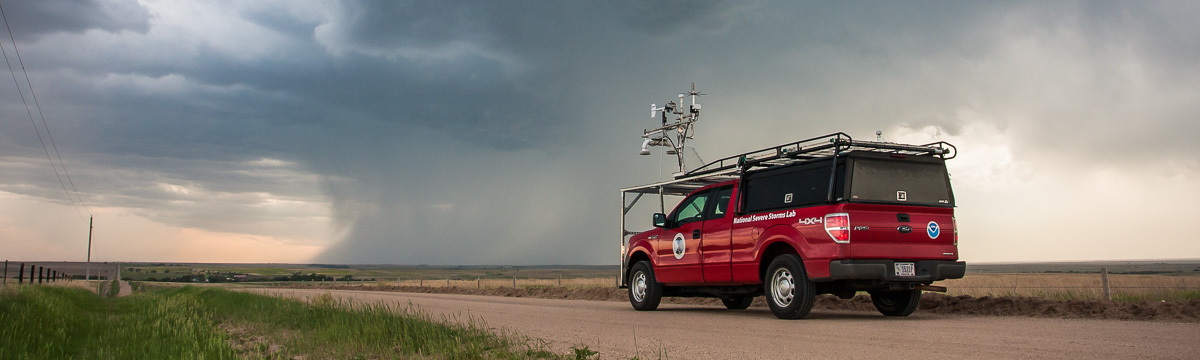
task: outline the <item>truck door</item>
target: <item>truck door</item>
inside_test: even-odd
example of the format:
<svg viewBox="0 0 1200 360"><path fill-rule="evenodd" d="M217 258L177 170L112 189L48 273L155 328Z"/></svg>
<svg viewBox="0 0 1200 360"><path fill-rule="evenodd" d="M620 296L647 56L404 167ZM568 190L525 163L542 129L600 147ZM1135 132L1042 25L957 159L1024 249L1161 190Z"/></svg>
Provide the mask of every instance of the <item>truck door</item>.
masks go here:
<svg viewBox="0 0 1200 360"><path fill-rule="evenodd" d="M676 284L703 283L704 279L701 267L701 259L700 246L703 233L704 218L709 204L709 199L713 191L704 191L693 195L683 200L677 208L668 216L668 224L672 228L665 228L661 231L656 252L658 267L655 274L659 282L670 284Z"/></svg>
<svg viewBox="0 0 1200 360"><path fill-rule="evenodd" d="M730 186L717 189L712 198L711 204L707 210L702 230L701 249L703 275L705 283L723 283L731 281L731 235L732 217L727 216L730 210L729 206L734 187Z"/></svg>

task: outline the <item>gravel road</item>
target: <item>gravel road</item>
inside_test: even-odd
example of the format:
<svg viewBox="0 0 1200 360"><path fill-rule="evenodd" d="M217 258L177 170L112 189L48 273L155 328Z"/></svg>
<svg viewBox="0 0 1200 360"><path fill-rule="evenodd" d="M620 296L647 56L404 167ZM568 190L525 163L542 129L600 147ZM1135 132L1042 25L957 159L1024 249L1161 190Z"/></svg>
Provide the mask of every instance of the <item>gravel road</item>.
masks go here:
<svg viewBox="0 0 1200 360"><path fill-rule="evenodd" d="M814 311L805 321L777 321L766 308L732 311L721 308L665 304L653 312L635 312L627 303L461 295L332 290L332 295L356 301L413 304L436 317L443 315L463 320L469 316L482 320L490 327L549 341L551 349L566 353L573 347L587 346L600 352L600 358L659 358L660 351L672 359L711 359L878 358L1186 358L1200 355L1200 323L1100 320L1073 320L1017 317L946 316L917 313L907 318L887 318L875 313ZM271 295L306 298L329 291L314 289L247 289Z"/></svg>

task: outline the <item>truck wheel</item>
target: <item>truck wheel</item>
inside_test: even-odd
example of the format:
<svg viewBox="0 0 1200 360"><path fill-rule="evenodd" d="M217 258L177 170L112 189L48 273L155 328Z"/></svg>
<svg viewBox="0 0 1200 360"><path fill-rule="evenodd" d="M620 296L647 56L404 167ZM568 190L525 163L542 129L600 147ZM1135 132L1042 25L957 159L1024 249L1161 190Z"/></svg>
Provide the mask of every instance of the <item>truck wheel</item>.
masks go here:
<svg viewBox="0 0 1200 360"><path fill-rule="evenodd" d="M921 297L921 290L900 290L898 291L871 291L869 293L876 308L885 316L907 316L911 314L918 308Z"/></svg>
<svg viewBox="0 0 1200 360"><path fill-rule="evenodd" d="M807 279L805 270L800 260L796 255L786 254L777 257L769 264L765 281L765 293L769 307L774 315L781 319L800 319L808 315L812 308L814 301L815 285Z"/></svg>
<svg viewBox="0 0 1200 360"><path fill-rule="evenodd" d="M651 264L646 261L640 261L632 267L629 283L629 289L628 293L630 302L635 310L644 311L649 311L657 309L661 301L663 289L661 284L657 283Z"/></svg>
<svg viewBox="0 0 1200 360"><path fill-rule="evenodd" d="M727 309L734 310L740 310L747 309L753 302L754 298L750 296L743 296L745 297L725 298L720 299L724 305Z"/></svg>

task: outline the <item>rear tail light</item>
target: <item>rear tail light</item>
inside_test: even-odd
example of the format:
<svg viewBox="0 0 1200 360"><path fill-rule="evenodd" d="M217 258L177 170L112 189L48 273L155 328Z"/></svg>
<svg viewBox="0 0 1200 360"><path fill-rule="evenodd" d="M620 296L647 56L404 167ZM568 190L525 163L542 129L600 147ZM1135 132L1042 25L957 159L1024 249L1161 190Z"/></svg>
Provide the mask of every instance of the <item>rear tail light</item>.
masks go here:
<svg viewBox="0 0 1200 360"><path fill-rule="evenodd" d="M826 215L824 218L824 224L825 230L834 241L838 243L850 243L850 230L849 213L832 213Z"/></svg>
<svg viewBox="0 0 1200 360"><path fill-rule="evenodd" d="M953 245L956 246L958 245L958 229L955 217L952 217L953 237Z"/></svg>

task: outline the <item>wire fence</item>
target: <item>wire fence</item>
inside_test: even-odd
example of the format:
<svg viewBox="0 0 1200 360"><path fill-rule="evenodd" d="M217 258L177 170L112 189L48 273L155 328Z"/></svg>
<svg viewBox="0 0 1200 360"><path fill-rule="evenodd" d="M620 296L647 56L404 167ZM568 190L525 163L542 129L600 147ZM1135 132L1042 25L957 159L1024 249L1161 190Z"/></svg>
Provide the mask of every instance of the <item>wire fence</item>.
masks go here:
<svg viewBox="0 0 1200 360"><path fill-rule="evenodd" d="M103 263L92 263L90 271L91 281L84 280L89 271L86 264L69 262L21 262L5 260L0 271L0 287L5 287L23 285L44 285L76 287L88 289L98 293L101 285L111 279L115 273L112 265Z"/></svg>
<svg viewBox="0 0 1200 360"><path fill-rule="evenodd" d="M52 267L48 267L43 264L29 263L31 264L10 262L4 261L2 273L2 285L7 287L10 283L17 284L47 284L70 280L70 275L66 272Z"/></svg>
<svg viewBox="0 0 1200 360"><path fill-rule="evenodd" d="M948 288L947 295L996 296L1024 296L1063 299L1099 298L1176 300L1200 298L1200 276L1183 275L1109 274L1103 269L1095 273L1040 273L1018 274L970 274L963 278L943 281L936 284Z"/></svg>

